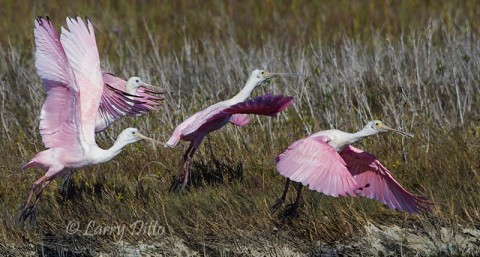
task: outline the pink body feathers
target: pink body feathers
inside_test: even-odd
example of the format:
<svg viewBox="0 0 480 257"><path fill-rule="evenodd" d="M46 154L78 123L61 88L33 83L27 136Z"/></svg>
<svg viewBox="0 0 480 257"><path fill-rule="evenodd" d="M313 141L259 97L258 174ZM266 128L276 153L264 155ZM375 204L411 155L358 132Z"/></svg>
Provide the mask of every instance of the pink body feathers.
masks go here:
<svg viewBox="0 0 480 257"><path fill-rule="evenodd" d="M286 109L292 103L293 98L279 95L275 96L269 94L251 99L247 100L254 88L266 80L276 76L296 76L296 74L284 73L272 73L262 70L255 69L251 74L244 88L235 96L228 100L220 102L210 106L205 109L194 114L188 118L176 127L172 135L166 143L167 146L175 146L180 140L189 141L190 145L182 158L179 172L176 179L172 184L171 189L177 189L180 182L184 188L188 181L190 170L190 162L196 150L206 135L211 132L219 129L229 122L237 126L244 126L250 122L250 120L247 114L253 114L271 116Z"/></svg>
<svg viewBox="0 0 480 257"><path fill-rule="evenodd" d="M350 145L368 136L383 132L392 131L405 135L409 134L389 128L380 121L372 121L367 124L364 129L355 133L348 133L337 130L322 131L293 143L282 153L276 159L276 167L279 173L288 178L285 192L281 199L285 197L288 186L289 180L298 182L312 190L332 196L351 196L360 195L377 200L391 208L412 213L417 213L429 210L429 203L426 198L413 195L402 187L393 177L389 171L372 155L362 151Z"/></svg>

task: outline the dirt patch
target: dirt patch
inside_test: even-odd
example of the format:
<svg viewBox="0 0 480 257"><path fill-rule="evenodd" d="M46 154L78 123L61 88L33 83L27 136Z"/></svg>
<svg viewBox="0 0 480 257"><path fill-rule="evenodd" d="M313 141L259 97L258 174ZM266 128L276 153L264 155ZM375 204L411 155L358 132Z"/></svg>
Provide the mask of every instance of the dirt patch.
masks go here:
<svg viewBox="0 0 480 257"><path fill-rule="evenodd" d="M349 244L337 244L333 246L320 243L313 256L400 256L478 256L480 253L480 230L473 228L449 228L445 227L433 228L402 228L398 226L384 226L370 224L364 227L364 233Z"/></svg>

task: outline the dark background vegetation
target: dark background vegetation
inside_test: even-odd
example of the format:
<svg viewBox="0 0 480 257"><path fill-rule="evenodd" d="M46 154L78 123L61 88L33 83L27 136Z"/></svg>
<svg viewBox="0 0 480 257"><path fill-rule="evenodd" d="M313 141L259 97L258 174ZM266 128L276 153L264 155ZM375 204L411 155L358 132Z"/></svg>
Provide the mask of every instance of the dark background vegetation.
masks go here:
<svg viewBox="0 0 480 257"><path fill-rule="evenodd" d="M80 245L108 249L116 239L112 236L93 237L67 234L64 227L73 219L85 226L91 220L103 225L130 224L136 220L157 221L166 228L166 236L125 236L130 243L161 241L167 236L182 237L193 250L227 253L229 248L240 245L251 247L280 244L308 253L320 242L331 244L343 242L361 234L366 224L396 225L421 231L444 226L456 228L480 226L480 165L479 22L480 10L477 1L224 1L186 1L2 1L0 11L0 114L1 121L0 150L0 250L14 254L40 244L82 252ZM180 194L167 192L186 144L173 149L166 149L143 142L127 147L122 154L108 163L76 171L72 191L65 201L57 189L62 182L59 178L47 188L39 208L36 228L23 230L14 224L32 183L42 174L39 170L20 171L19 167L44 148L38 130L38 117L45 94L34 67L33 21L38 15L49 16L57 27L63 26L67 15L88 16L94 24L103 68L123 77L139 75L146 81L173 90L159 110L144 117L125 119L98 136L101 147L109 147L120 131L127 127L137 127L146 134L164 142L176 125L193 113L211 104L235 95L245 82L251 69L262 67L277 72L300 72L302 79L277 79L256 89L254 95L271 92L295 96L294 105L275 118L259 117L242 129L230 125L207 137L194 159L192 185ZM365 140L357 145L375 155L394 172L394 176L411 192L429 197L435 204L431 213L416 216L392 210L372 200L357 198L332 198L306 190L298 217L286 218L269 213L269 208L282 191L284 180L274 169L274 158L293 141L316 131L333 128L355 132L371 119L381 119L391 126L414 133L416 138L408 139L393 135L383 135Z"/></svg>

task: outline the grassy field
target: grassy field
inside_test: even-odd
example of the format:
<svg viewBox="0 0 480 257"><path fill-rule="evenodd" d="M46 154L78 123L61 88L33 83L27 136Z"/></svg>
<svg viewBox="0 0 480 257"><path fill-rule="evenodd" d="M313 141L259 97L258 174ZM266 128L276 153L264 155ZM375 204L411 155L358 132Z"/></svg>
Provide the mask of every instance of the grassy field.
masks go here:
<svg viewBox="0 0 480 257"><path fill-rule="evenodd" d="M4 1L0 10L0 116L1 120L0 151L0 253L19 254L33 247L57 249L67 256L86 248L111 250L118 237L114 235L90 236L79 233L71 235L66 229L70 222L77 220L84 229L91 220L100 225L131 224L137 221L156 222L166 230L161 235L125 234L124 241L132 243L161 241L168 237L182 238L189 247L203 253L228 256L235 255L230 249L241 246L252 248L279 244L313 255L319 242L329 244L344 243L363 233L363 227L369 224L392 225L424 231L442 227L480 227L480 75L479 11L476 1L302 1L287 1L176 1L106 1L99 4L94 0L66 4L62 2ZM63 180L55 180L46 190L38 212L36 229L23 231L14 223L32 184L41 174L40 170L20 171L19 167L43 149L38 127L38 116L45 94L34 67L33 22L37 15L49 15L57 27L63 26L66 15L90 16L95 26L103 68L123 77L139 75L147 82L173 90L159 111L137 118L126 118L98 136L98 145L107 148L125 127L137 127L145 134L165 142L179 122L202 108L235 95L244 84L251 70L262 67L275 72L297 72L303 75L301 79L277 79L256 89L254 96L269 92L295 96L294 104L276 118L257 117L245 128L236 128L230 125L207 137L194 159L192 185L180 194L167 192L186 144L173 149L168 149L143 142L127 147L123 153L109 163L76 171L70 196L64 200L57 189ZM269 208L282 192L284 180L275 170L274 158L293 141L320 130L334 128L355 132L371 119L381 119L388 125L414 133L416 138L408 139L393 135L382 135L364 140L357 146L375 155L392 171L399 182L413 193L429 197L436 204L430 214L412 215L392 210L372 200L359 198L332 198L306 190L298 216L289 218L271 214ZM288 200L293 201L294 195L292 191Z"/></svg>

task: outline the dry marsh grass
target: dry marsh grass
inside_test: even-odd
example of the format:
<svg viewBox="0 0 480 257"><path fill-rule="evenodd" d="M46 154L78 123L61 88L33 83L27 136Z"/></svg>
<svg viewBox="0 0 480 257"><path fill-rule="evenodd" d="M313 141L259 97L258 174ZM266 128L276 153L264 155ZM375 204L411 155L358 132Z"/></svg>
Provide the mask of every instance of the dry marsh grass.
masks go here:
<svg viewBox="0 0 480 257"><path fill-rule="evenodd" d="M82 246L111 248L116 236L92 237L66 233L66 225L74 219L84 227L91 220L103 225L130 224L136 220L157 221L166 228L166 235L184 238L192 248L209 253L228 253L228 249L236 245L261 245L265 242L282 242L302 251L309 251L320 241L329 243L344 242L360 233L365 224L394 224L422 229L443 226L479 226L480 159L480 47L474 1L463 1L456 10L450 2L438 4L410 1L386 5L328 1L311 5L304 1L290 1L288 5L266 0L272 11L265 14L266 8L248 0L244 3L215 1L211 10L198 1L159 2L157 10L126 0L121 6L110 2L102 3L105 13L88 2L75 2L64 9L58 2L44 6L34 2L32 11L21 1L7 1L2 13L22 10L27 17L21 20L10 14L0 25L2 31L13 26L18 31L0 39L0 115L2 127L0 161L0 216L3 224L0 228L0 245L16 245L20 250L32 243L80 250ZM38 213L38 224L36 230L21 230L14 222L33 182L42 173L38 170L20 171L18 167L43 149L38 129L38 114L44 98L44 90L35 72L32 42L33 18L39 14L52 16L55 26L61 26L67 13L88 14L94 21L104 68L125 77L137 74L153 84L173 90L161 109L144 117L125 119L98 136L99 145L109 147L120 131L127 127L137 127L146 134L162 141L166 140L176 125L194 112L233 95L243 86L251 69L262 67L275 71L298 72L304 75L301 80L283 79L275 80L256 89L255 95L271 92L295 96L294 104L276 118L255 117L252 123L243 128L228 126L208 136L196 155L192 167L193 174L190 189L177 194L168 192L171 180L176 173L184 145L173 149L166 149L143 142L128 147L111 162L75 172L71 193L65 202L57 191L62 180L54 181L45 192ZM414 140L391 135L383 135L364 140L359 146L377 156L405 187L416 194L428 196L436 203L431 214L411 215L391 210L370 199L331 198L306 190L299 215L290 219L271 214L268 209L282 191L284 180L274 169L274 158L293 141L315 131L332 128L353 131L362 127L365 122L375 118L415 134ZM136 236L127 234L124 239L130 242L162 240L164 236ZM198 19L191 14L195 8L202 10ZM251 19L245 18L248 10L253 12ZM296 29L300 19L304 31Z"/></svg>

